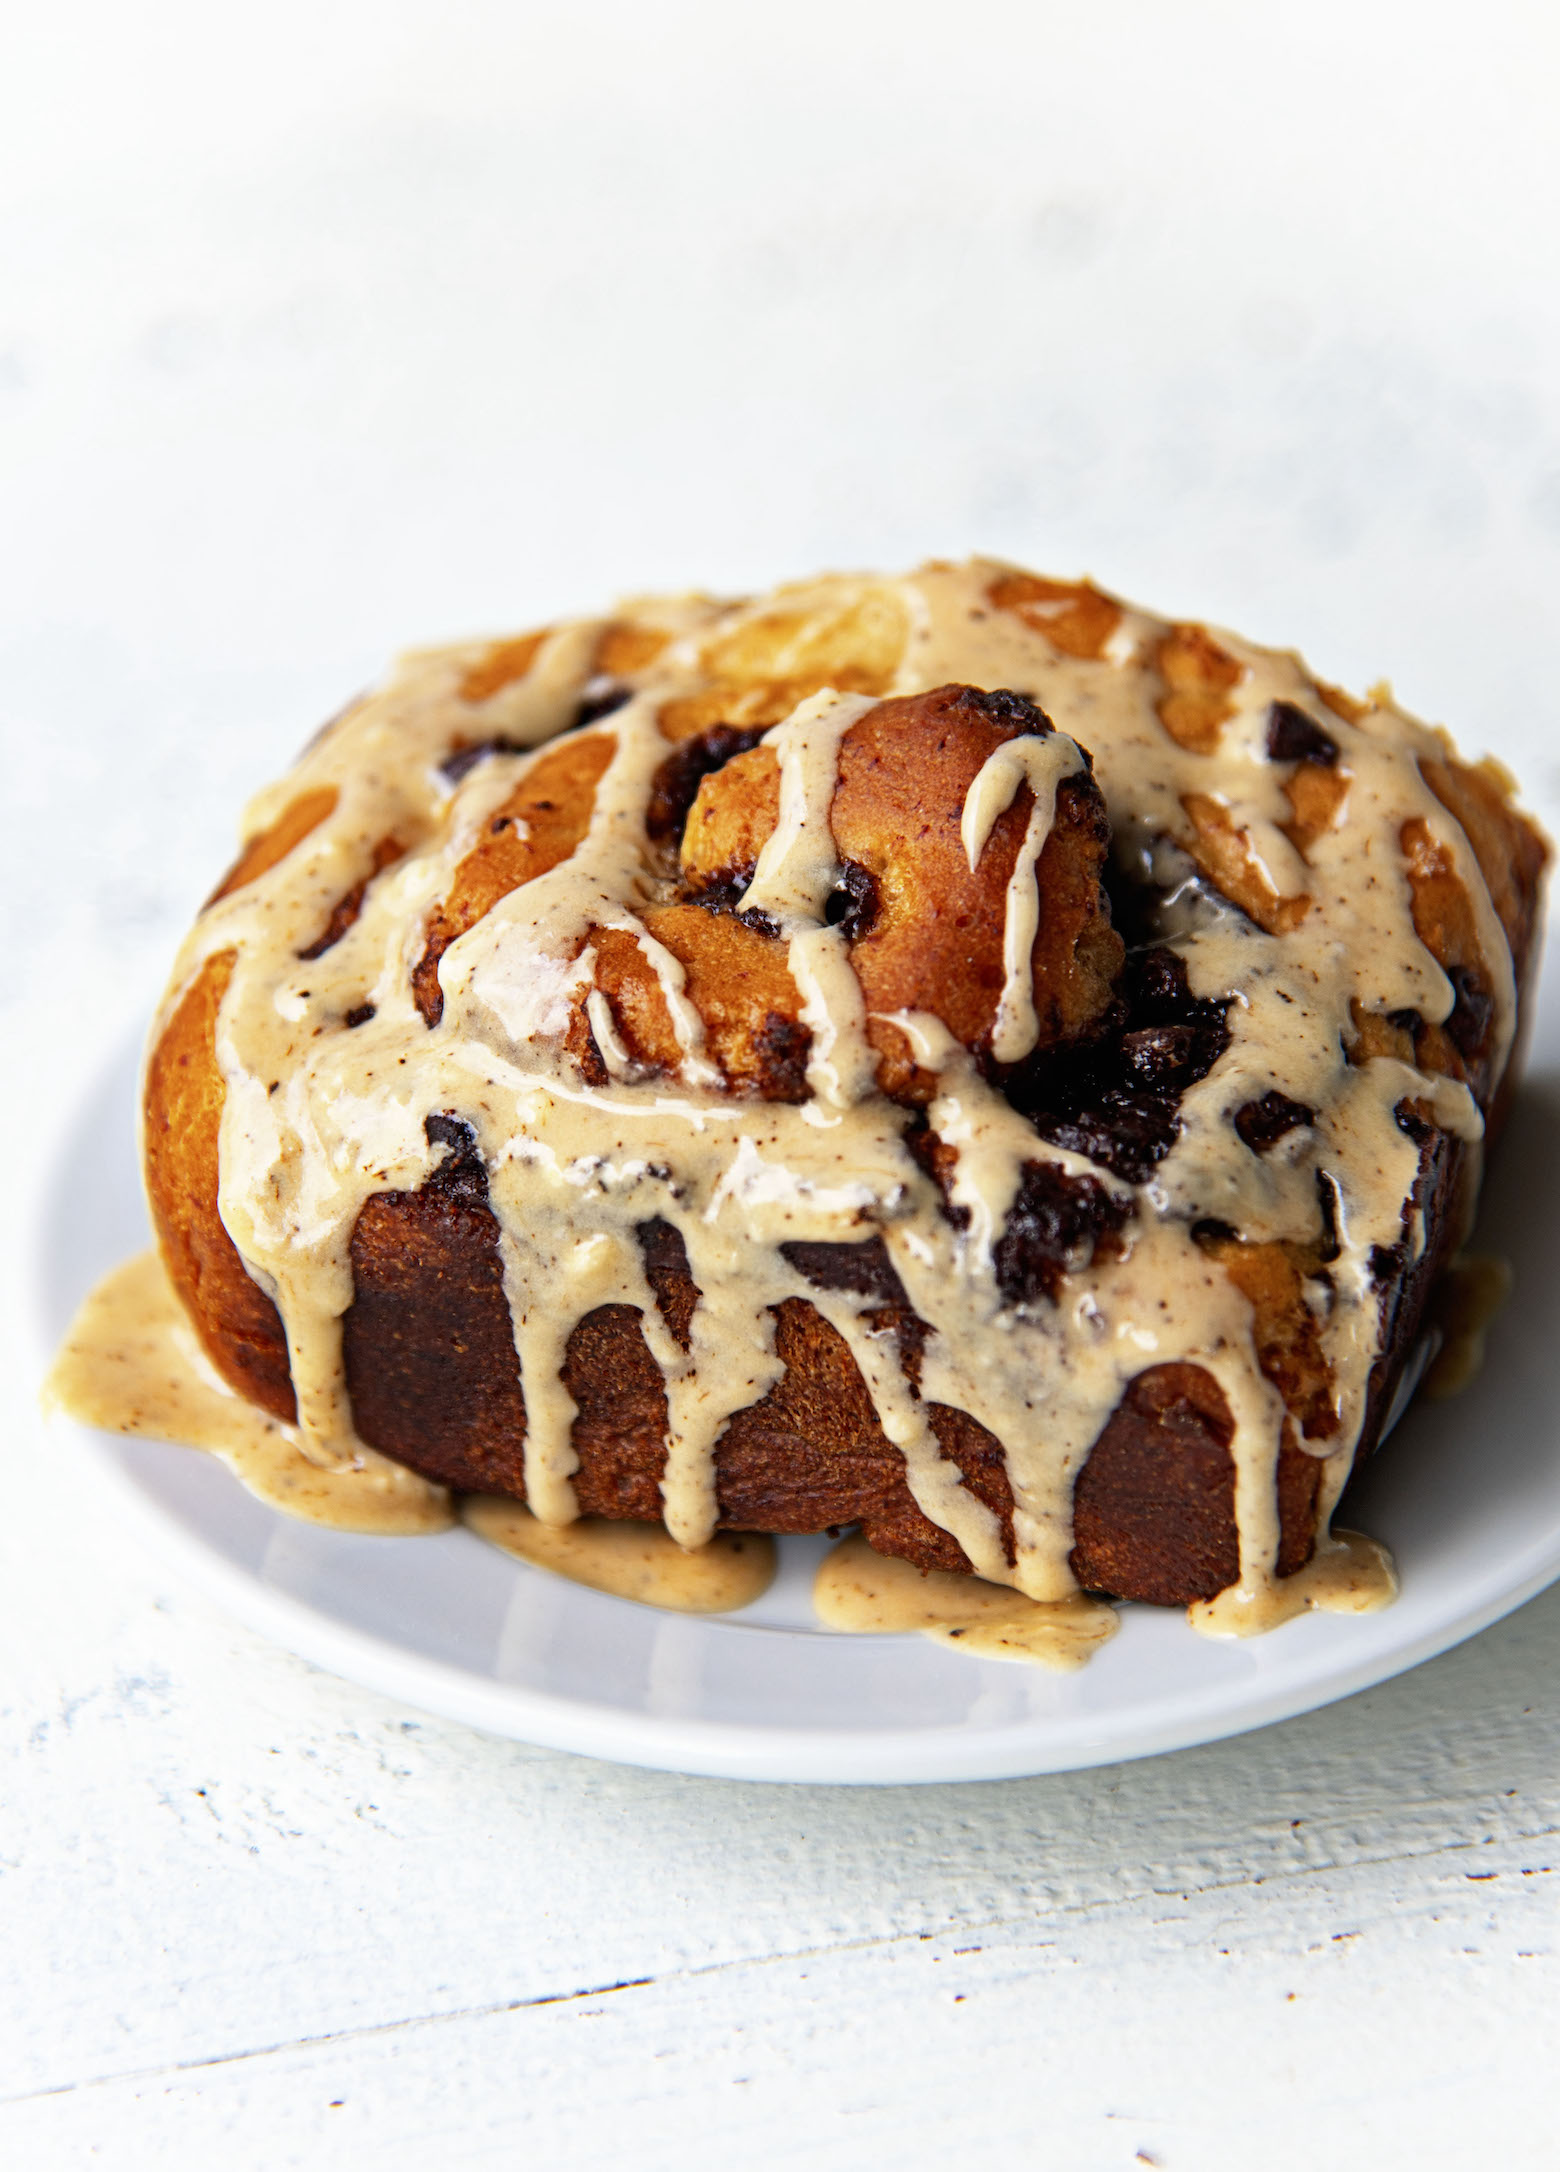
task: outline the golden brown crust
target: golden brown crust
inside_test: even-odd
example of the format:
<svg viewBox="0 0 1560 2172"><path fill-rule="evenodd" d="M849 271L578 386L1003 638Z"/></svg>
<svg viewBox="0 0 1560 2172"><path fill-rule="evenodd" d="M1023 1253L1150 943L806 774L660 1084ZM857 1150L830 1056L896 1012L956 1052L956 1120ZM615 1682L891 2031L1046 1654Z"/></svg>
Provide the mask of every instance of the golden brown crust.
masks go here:
<svg viewBox="0 0 1560 2172"><path fill-rule="evenodd" d="M453 1176L442 1172L416 1192L385 1192L367 1200L350 1241L355 1300L343 1320L343 1363L357 1430L372 1445L391 1444L386 1450L427 1475L472 1490L523 1493L524 1406L495 1221L486 1203L485 1184L464 1182L457 1167Z"/></svg>
<svg viewBox="0 0 1560 2172"><path fill-rule="evenodd" d="M356 1426L370 1444L455 1488L524 1495L524 1411L502 1283L497 1226L474 1179L463 1193L457 1184L380 1195L364 1208L352 1246L356 1298L343 1326ZM804 1534L859 1523L870 1545L928 1568L968 1571L964 1550L917 1507L846 1343L811 1304L792 1298L775 1309L776 1352L786 1368L774 1389L730 1421L715 1453L721 1528ZM1221 1390L1199 1366L1155 1367L1132 1383L1079 1477L1073 1567L1084 1587L1169 1605L1213 1596L1238 1573L1231 1424ZM579 1464L573 1482L582 1513L658 1520L666 1422L665 1386L631 1307L600 1306L573 1330L563 1377L579 1408L572 1435ZM930 1415L942 1449L1001 1523L1011 1559L1013 1501L999 1444L964 1412L933 1404ZM1301 1566L1310 1552L1320 1462L1287 1438L1279 1469L1282 1574ZM683 1338L696 1294L674 1234L663 1230L658 1259L649 1260L663 1313Z"/></svg>
<svg viewBox="0 0 1560 2172"><path fill-rule="evenodd" d="M210 1358L234 1388L278 1418L292 1420L296 1408L284 1330L274 1304L251 1278L219 1215L219 1138L226 1087L214 1052L217 1016L236 958L227 950L210 957L180 999L152 1051L147 1067L143 1100L144 1169L154 1225L166 1268Z"/></svg>
<svg viewBox="0 0 1560 2172"><path fill-rule="evenodd" d="M702 781L687 817L679 855L682 884L692 895L750 880L761 850L779 820L780 775L778 760L771 746L760 744L736 755Z"/></svg>
<svg viewBox="0 0 1560 2172"><path fill-rule="evenodd" d="M755 1092L771 1100L799 1101L805 1098L805 1071L811 1036L801 1021L801 998L789 969L785 944L729 914L712 914L695 905L677 904L647 909L643 917L650 937L664 945L685 969L684 991L704 1022L707 1048L733 1090Z"/></svg>
<svg viewBox="0 0 1560 2172"><path fill-rule="evenodd" d="M333 813L339 797L335 787L322 787L309 790L295 798L269 826L245 843L240 854L206 901L206 909L258 878L279 862Z"/></svg>
<svg viewBox="0 0 1560 2172"><path fill-rule="evenodd" d="M1304 860L1308 859L1313 846L1343 819L1351 781L1348 771L1340 766L1326 766L1301 762L1283 786L1292 810L1291 819L1280 827Z"/></svg>
<svg viewBox="0 0 1560 2172"><path fill-rule="evenodd" d="M1525 959L1534 948L1544 872L1549 860L1549 847L1535 826L1512 804L1509 784L1493 762L1471 767L1449 756L1443 761L1425 760L1420 766L1426 782L1464 830L1485 880L1514 959Z"/></svg>
<svg viewBox="0 0 1560 2172"><path fill-rule="evenodd" d="M1490 1084L1488 1073L1496 1006L1494 984L1481 947L1473 903L1446 847L1434 838L1424 820L1416 818L1402 826L1401 844L1408 875L1415 931L1452 982L1457 1000L1443 1030L1437 1023L1416 1030L1416 1044L1427 1067L1458 1077L1472 1077L1482 1101Z"/></svg>
<svg viewBox="0 0 1560 2172"><path fill-rule="evenodd" d="M1151 1368L1135 1378L1090 1454L1075 1486L1073 1570L1083 1587L1160 1604L1182 1604L1212 1596L1235 1581L1241 1568L1235 1510L1234 1423L1218 1383L1200 1366L1177 1362ZM1287 1429L1276 1472L1281 1531L1277 1573L1292 1574L1310 1558L1321 1462L1297 1447Z"/></svg>
<svg viewBox="0 0 1560 2172"><path fill-rule="evenodd" d="M869 1016L869 1038L880 1056L879 1081L889 1093L906 1093L914 1077L903 1034L880 1014L904 1010L931 1012L969 1049L988 1048L1004 983L1003 936L1005 897L1033 806L1027 786L997 819L974 870L969 865L960 827L966 793L994 750L1044 720L1011 713L975 689L951 686L876 706L845 734L831 822L843 860L865 870L874 885L876 910L850 950ZM1055 819L1036 868L1042 906L1032 954L1033 989L1042 1048L1078 1036L1104 1015L1124 953L1102 887L1109 833L1093 779L1079 775L1058 787Z"/></svg>
<svg viewBox="0 0 1560 2172"><path fill-rule="evenodd" d="M960 833L966 794L988 757L1008 740L1050 727L1026 702L947 685L924 694L882 701L844 733L830 823L848 883L858 883L847 921L852 966L861 987L884 1091L916 1098L916 1072L904 1034L883 1015L901 1010L930 1012L971 1050L988 1047L1004 983L1003 932L1006 893L1026 832L1033 800L1026 785L997 819L973 870ZM1036 870L1043 905L1032 953L1033 989L1043 1048L1085 1033L1106 1012L1124 953L1101 885L1109 841L1102 802L1090 776L1078 775L1058 788L1055 819ZM761 745L739 754L702 782L687 821L680 857L684 884L696 896L733 898L745 887L779 815L779 769L771 748Z"/></svg>
<svg viewBox="0 0 1560 2172"><path fill-rule="evenodd" d="M1202 1367L1180 1363L1150 1368L1132 1383L1080 1472L1074 1492L1074 1572L1086 1588L1114 1592L1123 1590L1155 1603L1174 1603L1223 1590L1239 1575L1239 1544L1235 1516L1234 1423L1219 1385Z"/></svg>
<svg viewBox="0 0 1560 2172"><path fill-rule="evenodd" d="M1371 713L1372 703L1351 695L1345 690L1318 680L1317 690L1323 702L1338 716L1347 722L1359 724Z"/></svg>
<svg viewBox="0 0 1560 2172"><path fill-rule="evenodd" d="M594 673L615 679L630 678L648 670L663 653L671 637L664 629L627 621L613 621L603 629L597 640L593 655Z"/></svg>
<svg viewBox="0 0 1560 2172"><path fill-rule="evenodd" d="M988 600L997 608L1011 611L1063 653L1082 660L1100 660L1123 618L1120 604L1088 581L1064 582L1015 570L998 578L988 589Z"/></svg>
<svg viewBox="0 0 1560 2172"><path fill-rule="evenodd" d="M1192 826L1188 849L1208 882L1270 935L1289 934L1301 924L1310 908L1310 898L1303 894L1279 895L1246 830L1240 827L1224 804L1209 794L1189 793L1182 796L1182 807Z"/></svg>
<svg viewBox="0 0 1560 2172"><path fill-rule="evenodd" d="M1424 1071L1468 1082L1483 1106L1490 1100L1498 1005L1493 971L1483 952L1474 905L1451 852L1420 816L1402 825L1400 842L1416 934L1452 982L1455 1006L1445 1022L1428 1021L1416 1013L1370 1014L1355 1006L1350 1059L1360 1063L1378 1055L1418 1065ZM1451 759L1421 763L1426 782L1464 830L1488 889L1511 952L1520 1015L1526 1016L1528 987L1537 957L1537 917L1549 848L1539 832L1512 804L1504 782L1489 764L1475 769ZM1490 1131L1499 1132L1517 1065L1508 1056L1505 1085L1489 1108Z"/></svg>
<svg viewBox="0 0 1560 2172"><path fill-rule="evenodd" d="M705 1031L705 1054L716 1062L728 1087L772 1100L798 1102L806 1097L805 1071L811 1036L800 1020L800 996L788 968L785 945L732 915L711 913L694 904L646 908L642 916L645 929L684 967L684 994L701 1016ZM624 930L596 928L590 933L595 952L594 984L610 1005L618 1035L631 1059L648 1070L675 1072L682 1054L659 977L638 938ZM605 1084L609 1073L590 1034L581 996L569 1043L591 1083Z"/></svg>
<svg viewBox="0 0 1560 2172"><path fill-rule="evenodd" d="M524 678L529 672L547 636L547 628L495 642L463 674L458 687L459 699L476 706L490 699L504 688Z"/></svg>
<svg viewBox="0 0 1560 2172"><path fill-rule="evenodd" d="M1166 687L1156 706L1161 723L1175 742L1190 753L1211 754L1218 748L1224 723L1234 712L1233 692L1243 676L1243 667L1198 624L1174 625L1159 643L1155 659Z"/></svg>

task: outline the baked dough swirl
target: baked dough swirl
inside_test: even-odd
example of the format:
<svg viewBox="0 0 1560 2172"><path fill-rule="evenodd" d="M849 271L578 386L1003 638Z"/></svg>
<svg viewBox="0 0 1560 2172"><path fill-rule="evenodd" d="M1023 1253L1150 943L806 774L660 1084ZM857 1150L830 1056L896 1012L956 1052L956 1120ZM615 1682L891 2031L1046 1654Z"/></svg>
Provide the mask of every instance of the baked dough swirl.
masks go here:
<svg viewBox="0 0 1560 2172"><path fill-rule="evenodd" d="M186 942L152 1039L143 1095L146 1176L165 1265L214 1365L325 1468L372 1471L381 1456L450 1488L523 1498L539 1519L658 1519L687 1548L723 1529L793 1532L858 1525L874 1549L1059 1601L1079 1588L1205 1610L1235 1627L1311 1557L1351 1469L1385 1425L1436 1274L1468 1228L1488 1128L1500 1120L1535 950L1546 848L1493 764L1471 767L1383 694L1359 702L1315 681L1296 657L1135 610L1097 589L978 560L893 578L831 577L738 603L658 598L516 639L419 653L332 723L250 812L243 851Z"/></svg>

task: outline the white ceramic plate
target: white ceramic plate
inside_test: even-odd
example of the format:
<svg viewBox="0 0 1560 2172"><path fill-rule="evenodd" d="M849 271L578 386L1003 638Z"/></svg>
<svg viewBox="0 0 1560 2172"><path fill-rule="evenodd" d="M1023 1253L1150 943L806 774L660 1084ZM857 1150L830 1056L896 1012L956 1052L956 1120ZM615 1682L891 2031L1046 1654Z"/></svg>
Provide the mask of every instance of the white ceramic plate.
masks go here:
<svg viewBox="0 0 1560 2172"><path fill-rule="evenodd" d="M971 1659L915 1636L851 1637L821 1631L809 1606L810 1576L825 1540L782 1541L782 1572L766 1597L736 1617L673 1617L595 1593L511 1560L462 1529L427 1539L380 1539L335 1533L288 1520L251 1499L214 1459L174 1446L87 1434L102 1481L174 1565L247 1622L332 1672L481 1728L604 1758L696 1773L776 1780L870 1783L1000 1778L1111 1762L1197 1744L1304 1712L1403 1671L1494 1621L1560 1575L1560 991L1548 973L1527 1084L1489 1188L1477 1243L1513 1259L1517 1294L1492 1334L1487 1372L1461 1401L1411 1410L1347 1503L1343 1520L1389 1543L1404 1587L1396 1605L1374 1616L1310 1615L1251 1642L1205 1640L1175 1611L1126 1606L1120 1635L1076 1675ZM57 1340L82 1293L115 1262L147 1241L131 1140L135 1061L126 1056L80 1110L50 1194L40 1278L46 1333Z"/></svg>

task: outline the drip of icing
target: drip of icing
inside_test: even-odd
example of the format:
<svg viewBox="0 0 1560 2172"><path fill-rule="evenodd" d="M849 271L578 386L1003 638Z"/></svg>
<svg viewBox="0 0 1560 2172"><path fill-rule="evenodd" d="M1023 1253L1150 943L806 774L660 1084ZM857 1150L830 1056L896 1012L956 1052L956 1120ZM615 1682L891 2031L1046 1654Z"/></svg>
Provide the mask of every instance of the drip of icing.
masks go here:
<svg viewBox="0 0 1560 2172"><path fill-rule="evenodd" d="M726 1420L775 1385L774 1309L803 1297L845 1337L918 1501L992 1580L1050 1605L1070 1597L1071 1493L1075 1475L1131 1379L1149 1365L1189 1359L1213 1374L1233 1412L1241 1574L1223 1612L1255 1621L1280 1587L1273 1481L1285 1413L1258 1366L1249 1304L1188 1239L1188 1224L1218 1219L1256 1243L1314 1240L1318 1179L1332 1186L1339 1244L1325 1284L1307 1284L1341 1422L1322 1474L1325 1513L1346 1480L1381 1339L1373 1250L1402 1244L1419 1154L1395 1118L1402 1100L1425 1102L1442 1128L1473 1142L1482 1122L1467 1087L1382 1057L1351 1065L1342 1047L1354 1008L1446 1020L1456 992L1415 931L1400 833L1421 820L1462 880L1494 997L1494 1076L1513 1044L1516 994L1505 937L1466 837L1426 784L1419 764L1446 756L1440 737L1389 705L1339 717L1297 659L1219 636L1241 672L1212 751L1188 754L1158 718L1160 621L1126 607L1099 656L1068 654L987 593L1006 568L931 566L899 582L824 581L783 598L785 625L833 624L867 604L904 645L877 682L904 693L953 681L1027 694L1056 721L1056 735L1007 741L970 785L960 832L973 865L1022 783L1034 800L1006 902L1000 1060L1032 1048L1036 872L1061 782L1090 748L1124 866L1170 890L1159 932L1182 959L1193 995L1230 1002L1228 1050L1181 1102L1179 1137L1145 1182L1131 1185L1040 1139L936 1019L899 1015L918 1064L936 1078L927 1120L958 1155L950 1191L962 1228L905 1147L904 1112L878 1094L848 942L824 917L839 862L829 820L842 739L872 698L824 691L768 732L780 769L780 812L741 904L778 924L813 1039L806 1103L740 1100L721 1087L679 965L638 918L655 889L644 817L667 747L661 711L709 695L714 657L741 657L778 622L774 600L724 607L699 598L633 607L663 646L627 704L585 731L611 743L586 832L572 856L496 902L441 958L441 1023L425 1028L409 988L424 920L543 744L575 722L601 629L596 621L550 634L526 674L475 706L460 692L485 650L422 653L340 721L250 813L257 832L305 793L336 794L331 812L281 861L209 908L185 944L161 1022L209 957L238 953L219 1021L221 1215L247 1267L281 1310L300 1399L296 1453L349 1490L372 1465L352 1432L340 1367L340 1318L351 1301L350 1235L370 1194L421 1185L434 1165L424 1119L453 1110L474 1128L487 1169L527 1406L526 1475L538 1521L555 1529L573 1514L573 1403L559 1375L572 1327L597 1304L633 1306L666 1384L670 1440L662 1495L674 1539L698 1548L716 1523L713 1459ZM1119 1252L1073 1266L1055 1303L1006 1304L991 1255L1028 1163L1089 1174L1130 1207ZM918 1396L860 1302L809 1286L780 1247L881 1236L926 1332ZM593 927L628 929L656 971L683 1057L677 1081L638 1077L594 972ZM1189 881L1187 797L1219 805L1277 891L1311 900L1298 922L1273 935ZM1283 765L1267 755L1267 714L1278 701L1324 718L1347 789L1347 819L1295 848ZM938 1451L924 1406L963 1409L1002 1443L1014 1501L1015 1562L1002 1559L993 1520ZM657 1216L680 1232L700 1297L685 1353L667 1331L646 1283L633 1232ZM1312 1121L1259 1157L1235 1133L1233 1111L1275 1087L1312 1110ZM304 957L345 889L392 834L409 848L367 887L355 925L324 954ZM581 995L612 1084L585 1088L561 1039ZM499 746L451 785L441 769L454 744ZM1411 1214L1405 1249L1417 1258L1427 1233Z"/></svg>
<svg viewBox="0 0 1560 2172"><path fill-rule="evenodd" d="M501 1225L500 1244L504 1276L525 1398L524 1474L527 1498L537 1519L552 1526L570 1523L578 1513L570 1477L579 1464L571 1438L577 1407L562 1377L568 1341L576 1321L599 1304L626 1301L625 1279L632 1277L632 1295L638 1295L638 1259L629 1264L625 1239L602 1229L582 1234L564 1248L544 1250L506 1222Z"/></svg>
<svg viewBox="0 0 1560 2172"><path fill-rule="evenodd" d="M1027 785L1033 797L1024 838L1008 883L1004 928L1004 983L991 1036L991 1052L999 1063L1019 1062L1033 1050L1040 1032L1033 991L1032 953L1040 921L1038 861L1054 822L1056 791L1062 780L1085 769L1079 749L1071 739L1055 732L1046 736L1025 735L1002 743L992 752L968 789L961 817L961 838L971 872L975 871L996 820L1011 805L1021 785Z"/></svg>
<svg viewBox="0 0 1560 2172"><path fill-rule="evenodd" d="M688 1249L701 1295L690 1324L690 1346L686 1356L677 1351L653 1304L642 1313L646 1333L667 1381L668 1444L662 1491L667 1528L682 1545L701 1548L712 1541L718 1520L714 1449L729 1418L775 1386L784 1369L775 1351L772 1314L753 1312L751 1291L743 1303L740 1264L727 1240L711 1236Z"/></svg>
<svg viewBox="0 0 1560 2172"><path fill-rule="evenodd" d="M957 1538L978 1575L1000 1578L1008 1574L1000 1526L993 1512L965 1486L958 1466L945 1457L927 1416L925 1403L904 1374L894 1334L872 1326L860 1305L853 1306L836 1293L813 1291L811 1301L844 1338L866 1385L883 1433L904 1457L906 1483L917 1505L931 1521Z"/></svg>
<svg viewBox="0 0 1560 2172"><path fill-rule="evenodd" d="M681 1055L680 1076L688 1087L720 1088L720 1072L704 1054L705 1032L702 1016L685 993L686 973L682 963L636 920L624 917L609 923L633 934L643 955L655 974L661 995L672 1021L674 1035Z"/></svg>
<svg viewBox="0 0 1560 2172"><path fill-rule="evenodd" d="M825 905L841 870L829 816L838 776L839 748L848 728L874 705L870 697L841 695L827 689L806 702L766 736L780 766L779 820L761 852L741 909L766 913L788 939L788 966L803 999L802 1020L812 1034L812 1052L806 1075L810 1090L824 1106L849 1107L872 1090L875 1059L867 1040L865 1009L843 932L824 923Z"/></svg>
<svg viewBox="0 0 1560 2172"><path fill-rule="evenodd" d="M635 1065L618 1032L610 1004L599 988L591 987L586 995L586 1007L593 1038L610 1076L620 1081L633 1075ZM590 960L594 964L594 954L589 952Z"/></svg>
<svg viewBox="0 0 1560 2172"><path fill-rule="evenodd" d="M1187 1610L1192 1627L1206 1635L1244 1637L1268 1632L1310 1610L1351 1614L1379 1611L1397 1597L1398 1582L1389 1552L1377 1542L1354 1532L1337 1531L1320 1536L1311 1562L1291 1575L1271 1581L1257 1590L1234 1585L1210 1601L1198 1602Z"/></svg>

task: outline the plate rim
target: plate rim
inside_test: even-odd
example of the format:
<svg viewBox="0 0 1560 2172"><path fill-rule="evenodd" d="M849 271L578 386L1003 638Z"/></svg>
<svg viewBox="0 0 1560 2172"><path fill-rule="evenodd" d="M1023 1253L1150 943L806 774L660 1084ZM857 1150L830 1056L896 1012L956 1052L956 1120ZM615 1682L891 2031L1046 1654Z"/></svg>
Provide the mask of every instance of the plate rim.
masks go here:
<svg viewBox="0 0 1560 2172"><path fill-rule="evenodd" d="M137 1444L56 1415L53 1427L72 1438L155 1556L239 1621L327 1674L488 1734L621 1764L694 1776L783 1784L896 1786L973 1783L1092 1769L1217 1743L1327 1707L1417 1668L1516 1610L1560 1578L1560 1535L1554 1535L1519 1579L1480 1591L1465 1608L1397 1644L1264 1692L1259 1686L1217 1718L1198 1707L1230 1699L1228 1690L1191 1692L1168 1707L1161 1722L1097 1741L1072 1740L1055 1755L1045 1752L1045 1722L1032 1721L976 1734L958 1727L880 1729L864 1735L629 1712L482 1676L344 1623L260 1577L186 1529L135 1477L121 1448ZM941 1769L926 1769L933 1752Z"/></svg>

